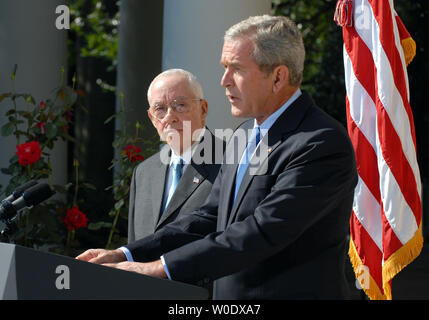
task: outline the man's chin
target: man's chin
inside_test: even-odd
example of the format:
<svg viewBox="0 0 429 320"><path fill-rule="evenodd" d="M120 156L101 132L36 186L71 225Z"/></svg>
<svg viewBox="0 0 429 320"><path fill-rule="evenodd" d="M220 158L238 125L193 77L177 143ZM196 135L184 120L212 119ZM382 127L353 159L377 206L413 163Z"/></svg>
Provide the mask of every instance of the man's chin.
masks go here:
<svg viewBox="0 0 429 320"><path fill-rule="evenodd" d="M163 135L162 135L165 141L169 140L170 139L177 139L182 136L182 130L176 129L168 129L163 131Z"/></svg>
<svg viewBox="0 0 429 320"><path fill-rule="evenodd" d="M239 118L243 118L247 117L245 113L244 114L243 110L235 106L231 105L231 112L232 116Z"/></svg>

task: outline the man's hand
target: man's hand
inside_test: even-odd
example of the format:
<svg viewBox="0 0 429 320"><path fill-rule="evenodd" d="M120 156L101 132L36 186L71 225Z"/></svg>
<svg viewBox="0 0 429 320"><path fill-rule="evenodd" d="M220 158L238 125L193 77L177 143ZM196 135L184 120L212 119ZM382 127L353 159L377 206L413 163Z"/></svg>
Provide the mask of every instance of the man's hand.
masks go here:
<svg viewBox="0 0 429 320"><path fill-rule="evenodd" d="M161 278L167 278L167 276L161 261L159 258L159 260L147 263L133 262L128 262L128 261L116 263L105 263L102 265L123 270L130 271L151 276Z"/></svg>
<svg viewBox="0 0 429 320"><path fill-rule="evenodd" d="M96 249L90 249L76 257L76 259L89 262L98 264L109 263L115 263L123 261L126 261L126 257L124 253L119 249L114 250Z"/></svg>

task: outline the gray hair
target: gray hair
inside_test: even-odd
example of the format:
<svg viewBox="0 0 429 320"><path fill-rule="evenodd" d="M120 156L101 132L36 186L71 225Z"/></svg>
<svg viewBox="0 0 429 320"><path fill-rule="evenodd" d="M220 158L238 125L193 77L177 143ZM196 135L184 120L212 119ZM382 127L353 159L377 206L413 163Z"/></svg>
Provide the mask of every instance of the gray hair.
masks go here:
<svg viewBox="0 0 429 320"><path fill-rule="evenodd" d="M171 75L180 75L185 77L188 81L191 89L197 97L202 99L203 97L203 90L201 85L195 75L188 71L183 69L177 69L179 68L175 69L170 69L166 70L155 77L151 83L148 89L147 94L148 100L150 100L150 92L153 85L156 81L163 77Z"/></svg>
<svg viewBox="0 0 429 320"><path fill-rule="evenodd" d="M226 32L224 38L225 41L233 41L245 37L251 39L254 45L253 57L256 63L262 71L268 73L272 72L275 67L281 65L286 65L290 73L290 84L294 86L298 86L302 83L305 55L305 50L301 33L300 32L293 21L287 17L279 16L261 15L263 16L254 16L240 22L229 28Z"/></svg>

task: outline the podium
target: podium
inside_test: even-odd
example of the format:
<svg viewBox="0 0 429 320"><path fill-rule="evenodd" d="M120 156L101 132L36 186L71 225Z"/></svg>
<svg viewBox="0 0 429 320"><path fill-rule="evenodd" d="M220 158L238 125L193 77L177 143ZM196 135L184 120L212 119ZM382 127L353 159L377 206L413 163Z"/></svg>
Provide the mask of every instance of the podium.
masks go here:
<svg viewBox="0 0 429 320"><path fill-rule="evenodd" d="M203 288L166 279L161 279L81 261L68 257L36 250L17 245L5 243L0 243L0 299L15 300L74 300L91 299L102 300L113 299L117 300L126 299L165 300L202 300L208 298L208 291Z"/></svg>

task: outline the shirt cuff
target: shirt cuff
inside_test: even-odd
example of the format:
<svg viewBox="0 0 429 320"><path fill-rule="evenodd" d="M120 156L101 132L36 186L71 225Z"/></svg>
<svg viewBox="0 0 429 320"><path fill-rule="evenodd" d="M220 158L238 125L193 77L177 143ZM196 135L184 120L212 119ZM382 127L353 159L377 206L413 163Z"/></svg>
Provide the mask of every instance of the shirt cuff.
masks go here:
<svg viewBox="0 0 429 320"><path fill-rule="evenodd" d="M127 261L134 262L134 260L131 253L129 249L123 246L119 248L125 255L127 260Z"/></svg>
<svg viewBox="0 0 429 320"><path fill-rule="evenodd" d="M168 268L166 264L163 256L160 257L160 258L165 271L167 275L168 279L172 280L170 274L168 270Z"/></svg>

